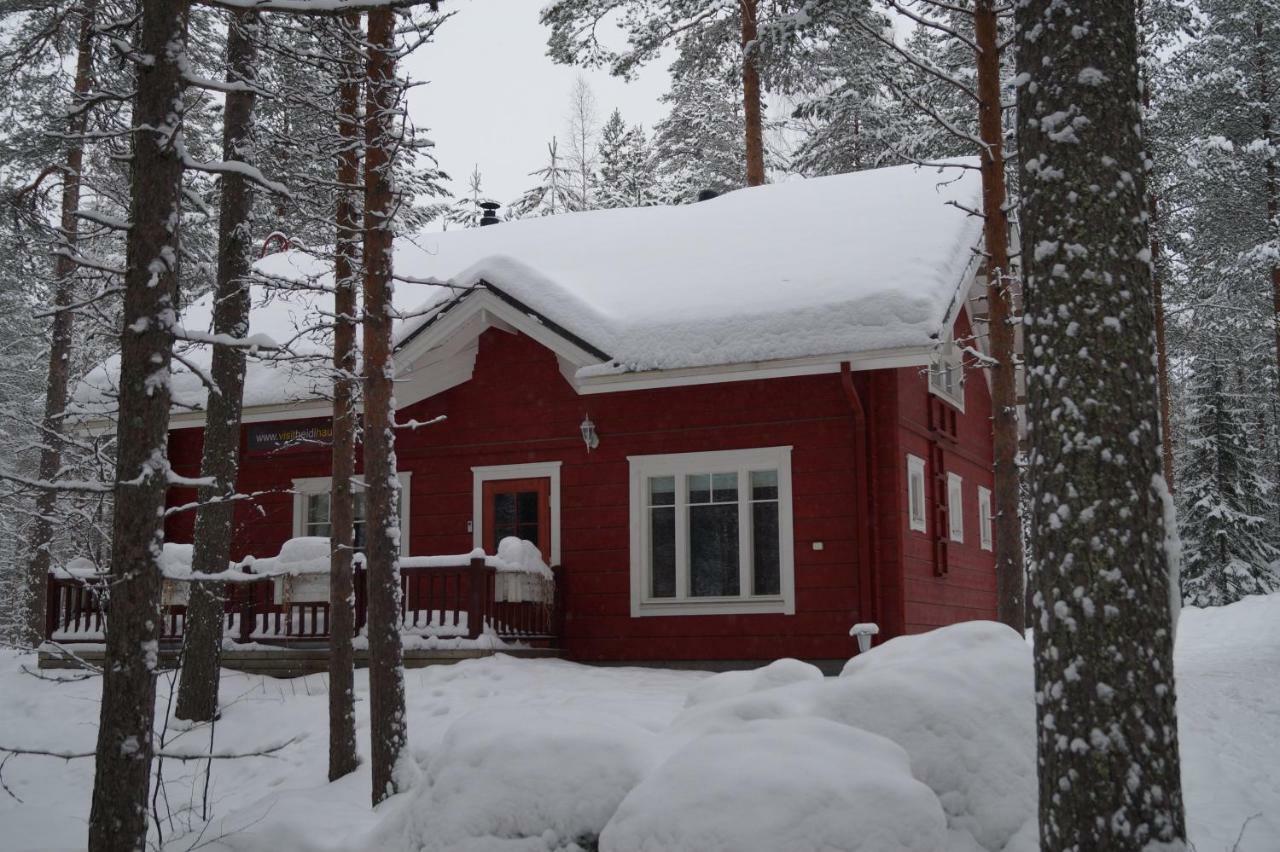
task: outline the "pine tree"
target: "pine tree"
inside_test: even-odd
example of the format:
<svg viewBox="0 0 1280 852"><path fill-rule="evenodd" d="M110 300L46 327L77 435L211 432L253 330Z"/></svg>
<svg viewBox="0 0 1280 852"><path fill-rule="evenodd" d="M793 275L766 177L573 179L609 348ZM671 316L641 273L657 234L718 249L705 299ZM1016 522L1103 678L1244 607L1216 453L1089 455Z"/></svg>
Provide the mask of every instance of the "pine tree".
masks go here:
<svg viewBox="0 0 1280 852"><path fill-rule="evenodd" d="M744 155L741 134L741 107L733 87L717 79L686 77L675 79L671 91L661 99L669 105L669 115L655 125L653 142L655 169L662 186L662 194L668 201L677 203L693 201L704 190L723 192L743 185L740 164Z"/></svg>
<svg viewBox="0 0 1280 852"><path fill-rule="evenodd" d="M510 205L510 213L513 218L520 218L555 215L583 209L581 197L577 194L574 184L575 174L558 152L558 142L554 137L547 145L548 161L543 167L532 172L530 176L538 178L538 183Z"/></svg>
<svg viewBox="0 0 1280 852"><path fill-rule="evenodd" d="M658 202L652 167L652 157L644 129L640 126L627 127L619 110L615 109L601 129L597 158L599 165L595 177L596 194L595 199L596 206L603 208L648 206Z"/></svg>
<svg viewBox="0 0 1280 852"><path fill-rule="evenodd" d="M1216 354L1201 355L1188 386L1191 408L1187 415L1186 442L1179 495L1184 543L1181 577L1184 601L1197 606L1215 606L1233 602L1248 594L1265 594L1277 588L1276 564L1280 552L1268 539L1269 518L1260 513L1271 499L1275 486L1253 462L1255 448L1251 446L1245 426L1249 386L1240 386L1232 377L1233 358L1219 347Z"/></svg>

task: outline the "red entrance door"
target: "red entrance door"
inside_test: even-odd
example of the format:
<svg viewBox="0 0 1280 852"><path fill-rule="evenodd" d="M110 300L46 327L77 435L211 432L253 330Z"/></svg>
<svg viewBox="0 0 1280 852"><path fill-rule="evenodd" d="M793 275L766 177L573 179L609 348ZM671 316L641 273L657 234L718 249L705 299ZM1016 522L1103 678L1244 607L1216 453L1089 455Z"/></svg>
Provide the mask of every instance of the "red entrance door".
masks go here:
<svg viewBox="0 0 1280 852"><path fill-rule="evenodd" d="M535 543L542 555L543 561L549 564L551 535L550 520L550 478L531 478L514 480L492 480L483 482L483 545L486 551L496 553L498 544L504 537L513 536Z"/></svg>

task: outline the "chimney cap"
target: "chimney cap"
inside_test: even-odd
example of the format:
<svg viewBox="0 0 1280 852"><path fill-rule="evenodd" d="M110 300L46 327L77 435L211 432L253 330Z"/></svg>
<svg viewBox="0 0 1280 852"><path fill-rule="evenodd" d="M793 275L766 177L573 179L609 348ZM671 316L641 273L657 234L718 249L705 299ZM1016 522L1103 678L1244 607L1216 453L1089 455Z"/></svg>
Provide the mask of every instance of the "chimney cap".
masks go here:
<svg viewBox="0 0 1280 852"><path fill-rule="evenodd" d="M487 200L479 203L479 207L484 211L479 221L479 226L486 226L498 224L500 220L497 215L497 211L500 206L497 202Z"/></svg>

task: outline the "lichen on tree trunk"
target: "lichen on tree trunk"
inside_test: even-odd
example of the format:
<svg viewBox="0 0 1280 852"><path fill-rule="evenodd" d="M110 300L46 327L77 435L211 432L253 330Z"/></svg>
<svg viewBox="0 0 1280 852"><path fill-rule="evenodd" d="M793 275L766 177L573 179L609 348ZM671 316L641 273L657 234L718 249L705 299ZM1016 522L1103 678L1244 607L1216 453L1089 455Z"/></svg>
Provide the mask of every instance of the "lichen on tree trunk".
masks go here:
<svg viewBox="0 0 1280 852"><path fill-rule="evenodd" d="M160 625L161 551L163 540L163 509L169 472L166 454L171 397L169 378L177 303L178 230L181 214L183 72L188 4L185 0L141 0L137 52L150 60L137 65L133 114L133 153L118 396L117 452L102 697L88 840L90 852L115 852L145 849Z"/></svg>
<svg viewBox="0 0 1280 852"><path fill-rule="evenodd" d="M236 346L213 346L210 374L214 387L208 391L200 476L212 478L214 484L200 487L194 534L192 571L203 574L222 573L228 568L235 506L230 498L234 495L239 465L241 412L246 367L244 350ZM213 333L245 339L249 328L253 182L235 171L221 175L218 266L213 309ZM224 616L224 583L192 582L184 627L183 665L175 715L184 720L208 721L216 716ZM254 115L257 54L256 44L258 12L235 12L228 31L226 51L228 83L249 83L248 87L227 92L224 111L223 156L226 161L254 163Z"/></svg>
<svg viewBox="0 0 1280 852"><path fill-rule="evenodd" d="M1048 852L1075 849L1130 851L1186 847L1175 710L1170 600L1166 502L1160 448L1152 280L1138 78L1134 0L1023 0L1017 5L1019 146L1023 183L1021 216L1026 276L1025 300L1035 605L1035 649L1041 847Z"/></svg>

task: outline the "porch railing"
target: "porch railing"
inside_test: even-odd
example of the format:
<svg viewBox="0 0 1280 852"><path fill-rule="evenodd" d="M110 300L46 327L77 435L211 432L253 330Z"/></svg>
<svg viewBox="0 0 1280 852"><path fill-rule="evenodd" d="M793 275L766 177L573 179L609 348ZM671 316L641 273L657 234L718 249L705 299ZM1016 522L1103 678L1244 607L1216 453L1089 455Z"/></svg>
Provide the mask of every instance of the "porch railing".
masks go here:
<svg viewBox="0 0 1280 852"><path fill-rule="evenodd" d="M527 577L523 572L500 572L483 558L473 557L461 564L401 566L400 625L404 636L476 639L487 633L509 641L549 641L559 637L563 595L560 570L553 567L552 591L539 595L510 594L513 578ZM238 643L288 644L327 641L331 632L327 585L323 596L310 594L306 600L293 599L278 575L225 583L224 636ZM78 576L54 571L48 577L45 638L64 644L103 642L110 609L109 575ZM186 614L185 595L169 595L176 599L162 606L161 641L175 642L182 638ZM356 636L360 635L367 622L367 571L358 564L354 570Z"/></svg>

